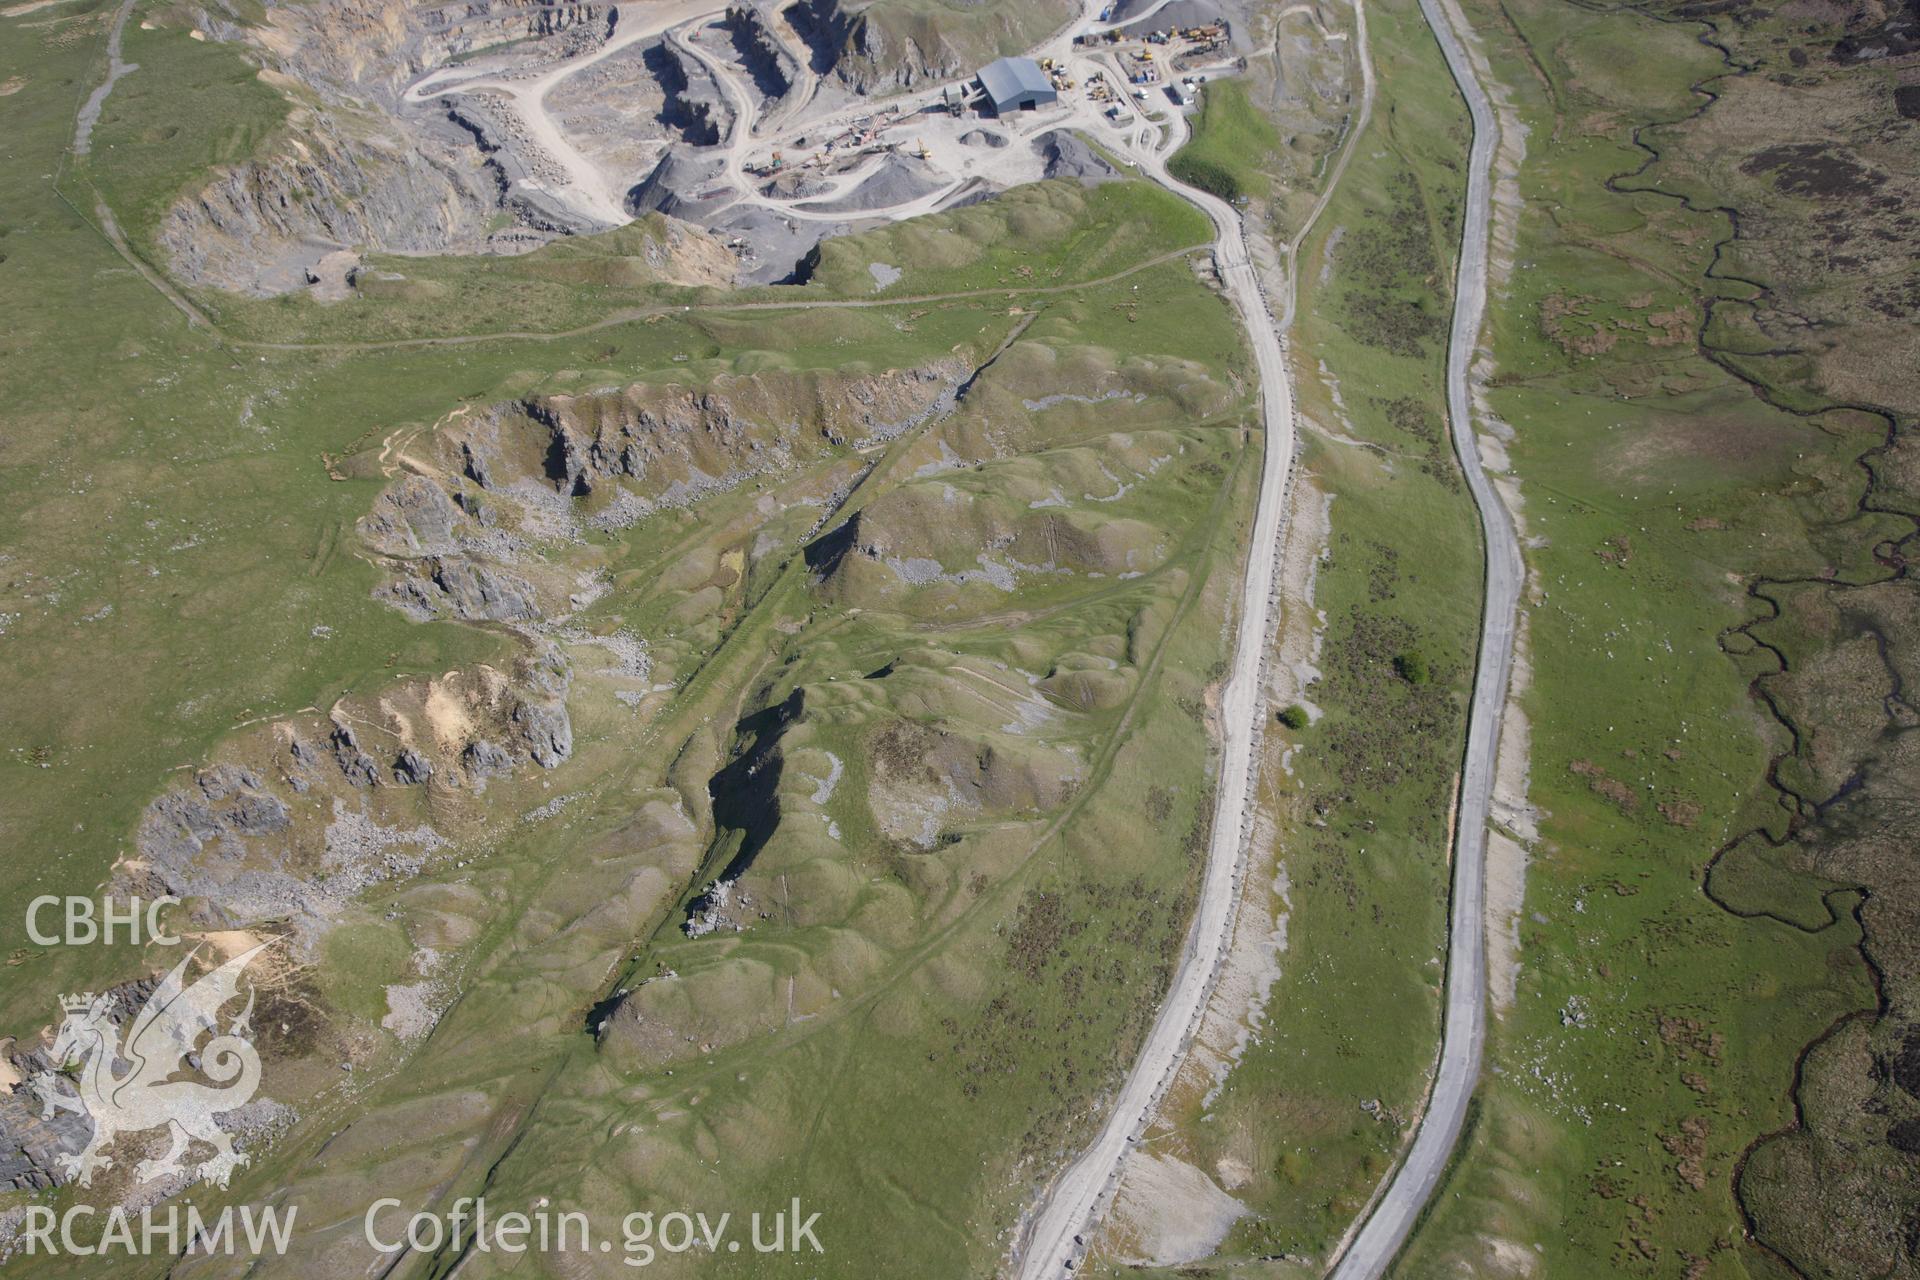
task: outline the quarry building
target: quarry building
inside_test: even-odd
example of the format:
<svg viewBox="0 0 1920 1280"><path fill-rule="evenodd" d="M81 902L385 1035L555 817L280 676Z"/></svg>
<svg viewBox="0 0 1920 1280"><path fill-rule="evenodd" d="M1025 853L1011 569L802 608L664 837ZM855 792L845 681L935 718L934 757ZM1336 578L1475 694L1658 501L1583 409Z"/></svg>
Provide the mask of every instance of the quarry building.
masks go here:
<svg viewBox="0 0 1920 1280"><path fill-rule="evenodd" d="M1058 94L1050 79L1036 61L1027 58L1003 57L981 69L977 77L988 100L997 114L1001 115L1056 103Z"/></svg>

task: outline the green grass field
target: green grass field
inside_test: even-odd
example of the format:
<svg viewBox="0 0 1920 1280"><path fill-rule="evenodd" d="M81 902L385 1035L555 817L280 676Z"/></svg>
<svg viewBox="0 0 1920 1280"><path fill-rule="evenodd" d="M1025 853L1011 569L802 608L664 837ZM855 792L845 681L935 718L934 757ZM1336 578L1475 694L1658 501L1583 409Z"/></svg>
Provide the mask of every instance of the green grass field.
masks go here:
<svg viewBox="0 0 1920 1280"><path fill-rule="evenodd" d="M1542 819L1511 933L1519 968L1512 1008L1498 992L1486 1075L1459 1156L1393 1275L1885 1275L1909 1250L1912 1090L1897 1083L1910 977L1887 903L1901 895L1884 824L1907 774L1884 700L1910 662L1911 624L1890 603L1915 512L1904 438L1866 408L1900 392L1847 352L1905 350L1911 338L1860 258L1838 265L1861 279L1838 289L1785 246L1820 235L1845 185L1819 189L1768 151L1762 119L1846 134L1836 121L1873 118L1872 71L1832 73L1817 92L1851 110L1808 125L1808 99L1760 102L1786 74L1731 78L1697 22L1529 5L1468 8L1527 131L1518 240L1490 308L1491 412L1507 425L1529 543L1531 798ZM1385 1172L1431 1059L1433 1035L1381 1036L1432 1016L1432 992L1404 983L1422 952L1382 946L1340 913L1372 900L1399 940L1438 946L1443 889L1431 827L1398 866L1371 853L1408 830L1404 816L1289 852L1289 945L1264 1031L1211 1113L1172 1140L1204 1168L1253 1154L1252 1207L1214 1262L1167 1274L1228 1274L1260 1257L1273 1274L1317 1274L1305 1261L1335 1238ZM1428 44L1417 14L1371 9L1383 92L1375 129L1410 153L1400 165L1365 137L1353 175L1302 252L1302 348L1337 374L1344 413L1307 387L1302 406L1377 452L1321 445L1308 458L1333 496L1334 549L1317 594L1352 597L1356 559L1383 592L1397 587L1378 567L1396 535L1447 527L1396 475L1391 506L1377 500L1382 455L1398 472L1444 465L1433 374L1397 387L1393 370L1436 349L1446 322L1445 269L1462 179L1458 107L1444 73L1421 80L1395 52ZM1906 180L1901 160L1866 128L1811 151L1882 183ZM1298 731L1303 789L1314 787L1339 701L1323 721ZM1741 55L1786 60L1786 29L1741 25ZM1681 121L1645 135L1669 160L1631 178L1648 154L1625 145L1634 121ZM1741 200L1740 240L1721 214L1689 211L1644 187L1688 194L1700 209ZM1413 615L1470 625L1457 593ZM1425 890L1429 913L1392 915L1401 886ZM1831 318L1817 339L1791 321L1805 307ZM1423 134L1409 106L1454 117ZM1355 646L1328 608L1331 651ZM1694 121L1705 79L1721 100ZM1336 667L1314 688L1343 694ZM1471 535L1452 580L1470 574ZM1762 296L1735 272L1775 285Z"/></svg>
<svg viewBox="0 0 1920 1280"><path fill-rule="evenodd" d="M106 0L77 0L1 19L0 332L0 772L1 1034L30 1044L68 991L100 990L171 966L172 952L29 946L24 902L125 881L148 804L214 762L248 768L293 803L294 835L234 854L326 886L331 820L432 824L447 850L310 912L237 919L200 894L185 923L284 932L301 948L257 1010L268 1095L296 1108L290 1130L201 1207L277 1198L303 1206L296 1253L267 1271L325 1278L368 1269L358 1218L374 1195L586 1210L604 1228L634 1210L818 1210L827 1253L792 1265L819 1277L988 1275L1044 1182L1085 1139L1143 1035L1183 941L1212 802L1209 728L1261 456L1249 363L1230 310L1189 261L1210 235L1197 211L1147 184L1035 184L967 209L825 244L806 285L726 293L657 283L658 220L513 258L382 258L346 302L191 294L216 331L194 327L142 272L165 269L154 234L179 191L276 141L287 106L234 52L142 7L88 159L67 156L77 105L105 73ZM1912 343L1879 279L1810 277L1793 247L1844 222L1812 179L1901 186L1900 126L1817 163L1696 109L1723 60L1691 24L1524 1L1467 9L1528 133L1515 238L1489 313L1487 394L1523 497L1529 561L1530 799L1542 816L1512 934L1519 979L1501 998L1464 1147L1396 1274L1758 1276L1900 1274L1911 1195L1910 984L1897 841L1912 781L1900 681L1911 674L1912 448L1875 413ZM1411 1133L1436 1047L1451 816L1478 617L1481 548L1440 413L1443 351L1463 191L1467 117L1415 5L1369 7L1380 98L1340 188L1302 248L1292 372L1303 419L1302 483L1332 502L1312 603L1323 644L1299 720L1268 727L1288 927L1262 1029L1214 1100L1179 1099L1153 1141L1225 1181L1250 1212L1195 1274L1312 1275ZM285 732L322 742L332 714L387 736L431 719L447 689L523 688L566 671L573 755L486 784L294 790ZM418 565L372 542L367 519L411 479L441 488L476 557L502 554L564 625L414 622L376 598ZM1215 79L1176 172L1226 197L1300 211L1340 114ZM875 29L924 53L1007 51L1051 13L912 0L872 10ZM396 1274L567 1275L618 1261L486 1257L454 1240ZM23 1276L155 1275L175 1260L13 1260ZM1718 83L1755 120L1795 107L1771 72ZM753 1255L660 1259L665 1274L769 1275ZM1798 34L1765 14L1740 30L1776 72ZM713 933L685 930L717 876L741 895ZM1654 119L1666 159L1637 181L1632 124ZM1730 247L1720 192L1770 211ZM73 1187L0 1194L0 1210L80 1202ZM1877 119L1859 95L1802 128ZM645 640L645 675L609 663L621 636ZM397 1031L425 978L437 1023ZM1280 93L1310 58L1273 44ZM577 490L554 471L586 456L600 468ZM96 202L124 229L136 264L115 252ZM460 450L491 440L486 482ZM876 292L872 262L905 269Z"/></svg>

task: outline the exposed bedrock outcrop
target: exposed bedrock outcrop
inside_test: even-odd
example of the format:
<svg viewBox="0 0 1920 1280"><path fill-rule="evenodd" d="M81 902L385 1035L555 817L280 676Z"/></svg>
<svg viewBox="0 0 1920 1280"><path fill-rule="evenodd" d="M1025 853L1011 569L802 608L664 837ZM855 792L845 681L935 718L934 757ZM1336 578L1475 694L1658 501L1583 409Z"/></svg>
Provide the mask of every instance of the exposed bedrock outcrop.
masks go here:
<svg viewBox="0 0 1920 1280"><path fill-rule="evenodd" d="M520 540L493 527L492 513L467 494L452 496L437 482L420 475L406 475L387 489L358 527L367 546L385 557L396 575L375 594L417 620L444 618L473 622L524 622L541 617L539 594L533 584L510 567L520 558ZM460 504L464 501L475 508L471 513Z"/></svg>
<svg viewBox="0 0 1920 1280"><path fill-rule="evenodd" d="M419 572L404 577L390 587L385 598L420 620L448 616L468 621L526 621L539 616L532 586L523 579L505 571L453 557L431 557L419 562Z"/></svg>
<svg viewBox="0 0 1920 1280"><path fill-rule="evenodd" d="M1031 0L969 12L964 6L894 7L879 8L853 0L797 0L781 12L808 47L813 72L834 77L855 92L864 94L911 88L968 74L1001 53L1030 47L1065 22L1075 8L1070 0Z"/></svg>
<svg viewBox="0 0 1920 1280"><path fill-rule="evenodd" d="M951 358L922 367L848 377L830 374L773 374L724 379L704 389L652 383L582 396L556 395L530 398L504 410L492 441L476 433L460 443L470 475L480 473L501 484L501 463L516 418L540 433L541 478L561 494L587 497L609 481L657 505L681 505L713 487L730 487L744 477L789 467L795 459L830 445L867 444L893 438L948 402L963 367ZM442 518L437 507L429 522Z"/></svg>
<svg viewBox="0 0 1920 1280"><path fill-rule="evenodd" d="M89 1143L95 1122L84 1108L46 1110L39 1094L30 1082L37 1077L60 1074L68 1064L55 1061L45 1043L18 1044L12 1037L0 1038L0 1190L47 1191L72 1179L59 1159L76 1155ZM158 977L146 976L105 990L116 1025L127 1026L159 985ZM18 1082L9 1087L10 1078Z"/></svg>
<svg viewBox="0 0 1920 1280"><path fill-rule="evenodd" d="M215 38L244 46L265 66L261 79L286 93L293 106L282 129L245 162L220 168L180 197L164 217L158 235L176 273L188 283L270 296L308 284L307 268L328 250L341 246L402 253L519 252L592 225L548 196L519 149L505 144L511 128L482 102L403 104L405 85L457 55L516 40L543 39L543 56L568 56L605 40L615 23L614 11L598 5L548 5L529 0L475 0L471 4L414 8L369 0L272 8L265 26L241 26L212 9L200 23Z"/></svg>
<svg viewBox="0 0 1920 1280"><path fill-rule="evenodd" d="M705 66L697 60L687 56L669 42L662 41L647 46L643 55L644 65L657 81L665 97L659 120L678 135L679 140L696 147L716 146L730 128L732 117L725 95Z"/></svg>
<svg viewBox="0 0 1920 1280"><path fill-rule="evenodd" d="M855 30L859 23L837 0L800 0L784 9L784 16L791 27L806 43L811 59L811 70L818 75L831 75L855 47Z"/></svg>
<svg viewBox="0 0 1920 1280"><path fill-rule="evenodd" d="M462 57L516 41L552 40L542 48L551 56L568 56L603 42L617 27L617 12L605 4L553 4L538 0L462 0L458 3L411 6L386 0L335 0L327 5L284 5L268 8L265 26L241 28L216 9L206 10L205 23L213 38L250 45L289 74L328 93L330 101L343 101L347 95L390 106L397 103L401 90L419 75Z"/></svg>
<svg viewBox="0 0 1920 1280"><path fill-rule="evenodd" d="M506 670L483 666L390 685L374 697L346 699L325 713L306 712L259 727L222 747L223 760L170 787L147 806L135 834L137 856L116 867L113 892L149 898L165 892L185 900L195 924L238 929L276 920L290 921L305 946L318 939L373 885L412 880L453 846L443 830L469 829L482 812L478 796L492 779L556 768L571 757L575 742L566 702L572 674L559 648L537 637Z"/></svg>
<svg viewBox="0 0 1920 1280"><path fill-rule="evenodd" d="M188 281L265 297L305 285L305 269L326 247L349 246L404 253L523 252L559 235L589 231L594 225L542 192L517 155L494 142L498 126L483 109L464 104L445 108L440 117L410 134L399 129L344 138L328 123L312 121L304 132L281 139L279 151L246 164L218 169L206 184L184 196L166 213L159 236L177 275ZM513 216L510 225L498 225L503 210Z"/></svg>
<svg viewBox="0 0 1920 1280"><path fill-rule="evenodd" d="M736 5L727 10L724 23L737 57L763 99L772 100L782 98L792 89L797 69L781 44L767 29L765 16L760 9L747 5Z"/></svg>
<svg viewBox="0 0 1920 1280"><path fill-rule="evenodd" d="M307 944L328 930L370 889L412 880L451 856L485 810L477 794L492 785L517 787L566 762L575 751L567 613L579 606L580 578L565 553L597 512L631 521L862 442L889 438L949 402L966 366L956 357L922 367L866 373L778 371L724 378L699 388L667 383L504 402L405 443L408 470L398 470L355 529L364 548L388 572L376 595L415 617L474 623L513 632L519 650L511 662L401 679L367 694L249 728L222 747L219 760L170 785L141 815L132 857L116 870L115 892L187 898L197 924L243 929L263 920L287 920ZM764 844L778 815L758 783L779 780L780 724L800 719L794 705L769 717L757 760L717 779L729 826Z"/></svg>

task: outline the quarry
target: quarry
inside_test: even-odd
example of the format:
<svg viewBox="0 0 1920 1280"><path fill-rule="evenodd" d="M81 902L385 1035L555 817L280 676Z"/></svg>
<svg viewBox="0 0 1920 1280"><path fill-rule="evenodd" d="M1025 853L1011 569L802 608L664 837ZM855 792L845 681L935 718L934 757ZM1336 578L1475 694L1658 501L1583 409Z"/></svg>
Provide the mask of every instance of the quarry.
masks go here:
<svg viewBox="0 0 1920 1280"><path fill-rule="evenodd" d="M1169 73L1187 80L1234 69L1227 19L1182 27L1100 23L1100 40L1055 38L1023 62L1049 88L1044 106L1000 114L974 66L955 75L957 54L900 72L905 83L875 83L861 71L854 42L833 50L820 42L834 17L804 19L805 6L667 1L538 9L522 20L510 4L406 9L374 24L351 6L278 11L263 31L211 30L253 45L300 105L293 149L229 171L172 210L165 238L183 279L267 295L308 288L338 298L365 251L523 253L555 238L607 230L654 212L699 229L731 256L738 284L803 282L807 255L822 238L973 203L1019 184L1061 176L1099 182L1122 167L1084 141L1163 125L1175 102L1139 89Z"/></svg>

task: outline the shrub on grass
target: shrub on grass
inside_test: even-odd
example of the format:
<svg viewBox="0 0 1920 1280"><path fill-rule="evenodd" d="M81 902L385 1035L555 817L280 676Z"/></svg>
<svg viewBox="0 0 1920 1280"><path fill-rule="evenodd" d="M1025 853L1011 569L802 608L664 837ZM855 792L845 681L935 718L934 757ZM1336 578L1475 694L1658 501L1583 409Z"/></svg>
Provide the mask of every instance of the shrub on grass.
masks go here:
<svg viewBox="0 0 1920 1280"><path fill-rule="evenodd" d="M1237 202L1244 193L1236 174L1224 165L1211 159L1184 153L1176 155L1169 164L1169 171L1179 180L1230 202Z"/></svg>

